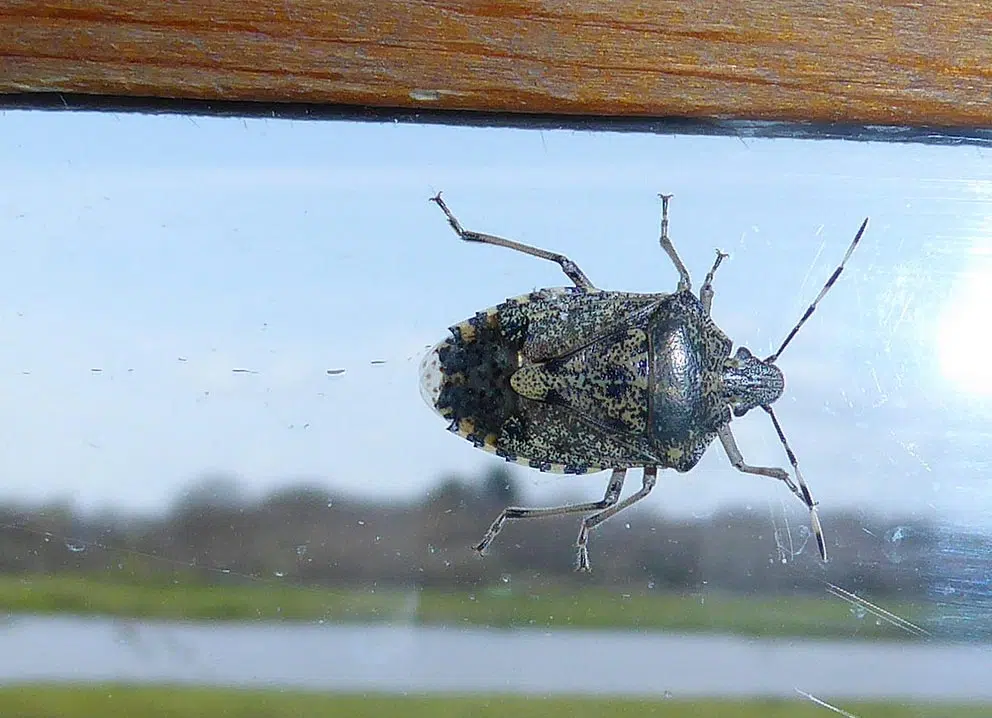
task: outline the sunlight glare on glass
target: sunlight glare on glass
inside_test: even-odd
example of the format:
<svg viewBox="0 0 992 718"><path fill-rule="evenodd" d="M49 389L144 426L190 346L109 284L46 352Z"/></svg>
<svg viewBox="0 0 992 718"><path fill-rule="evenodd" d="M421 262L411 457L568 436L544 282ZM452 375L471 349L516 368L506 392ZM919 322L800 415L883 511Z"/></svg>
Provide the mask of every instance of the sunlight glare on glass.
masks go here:
<svg viewBox="0 0 992 718"><path fill-rule="evenodd" d="M951 293L938 325L937 348L940 365L944 377L963 393L971 395L980 394L985 396L992 394L992 372L989 367L992 350L992 323L989 316L992 305L992 231L988 242L983 242L986 246L975 247L970 254L974 265L963 271L956 281L956 287Z"/></svg>

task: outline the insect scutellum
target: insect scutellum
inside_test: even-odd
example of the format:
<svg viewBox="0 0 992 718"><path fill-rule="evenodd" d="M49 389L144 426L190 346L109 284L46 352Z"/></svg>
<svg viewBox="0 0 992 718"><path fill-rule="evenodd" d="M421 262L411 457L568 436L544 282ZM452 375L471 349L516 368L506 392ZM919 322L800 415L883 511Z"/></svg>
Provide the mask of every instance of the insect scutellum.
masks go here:
<svg viewBox="0 0 992 718"><path fill-rule="evenodd" d="M539 470L566 473L612 470L603 500L549 508L506 507L474 548L483 553L508 520L585 513L576 543L578 570L589 570L587 543L591 529L647 496L655 485L658 468L692 469L714 438L719 438L731 464L741 472L781 480L808 508L821 557L826 561L826 549L815 503L798 467L798 462L771 407L784 391L784 376L775 362L837 280L868 225L865 219L841 262L775 353L762 360L741 345L731 357L732 342L712 321L713 277L726 255L720 250L696 297L691 278L668 235L670 195L662 195L660 245L680 275L675 293L639 294L599 290L569 257L496 236L464 229L438 194L433 198L460 239L499 246L557 263L575 287L541 290L509 300L451 328L453 336L434 347L421 365L421 389L430 406L450 422L450 429L488 451ZM737 445L729 422L758 406L768 414L792 466L795 479L782 468L748 465ZM644 468L642 488L621 502L620 497L626 473L630 468Z"/></svg>

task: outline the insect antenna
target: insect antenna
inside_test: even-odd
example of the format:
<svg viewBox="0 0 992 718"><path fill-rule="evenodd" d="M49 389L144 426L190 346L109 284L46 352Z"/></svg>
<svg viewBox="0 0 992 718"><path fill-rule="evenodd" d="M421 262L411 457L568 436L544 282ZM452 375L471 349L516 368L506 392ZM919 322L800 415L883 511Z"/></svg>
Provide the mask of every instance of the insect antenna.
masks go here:
<svg viewBox="0 0 992 718"><path fill-rule="evenodd" d="M827 560L825 543L821 526L816 508L817 504L813 499L799 468L797 460L771 407L767 405L761 406L769 415L794 471L798 487L789 480L786 480L793 492L797 494L809 508L812 527L818 546L821 557L823 561Z"/></svg>
<svg viewBox="0 0 992 718"><path fill-rule="evenodd" d="M801 318L791 330L776 352L765 359L766 364L775 362L797 333L814 312L818 304L840 276L846 263L857 246L868 224L868 218L866 218L857 233L839 265L825 284L817 296L807 309Z"/></svg>

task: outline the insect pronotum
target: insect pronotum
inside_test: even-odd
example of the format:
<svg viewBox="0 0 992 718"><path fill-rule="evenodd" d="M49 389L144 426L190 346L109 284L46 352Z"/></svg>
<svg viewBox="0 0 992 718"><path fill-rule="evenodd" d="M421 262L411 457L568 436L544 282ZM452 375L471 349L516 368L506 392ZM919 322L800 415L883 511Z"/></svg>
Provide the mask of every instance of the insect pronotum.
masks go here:
<svg viewBox="0 0 992 718"><path fill-rule="evenodd" d="M599 290L569 257L496 236L464 229L439 195L433 198L460 239L503 247L557 263L575 286L540 290L508 300L452 327L451 336L434 347L421 364L421 389L427 403L451 423L448 428L489 452L542 471L568 473L610 470L611 475L601 501L547 508L505 507L474 549L484 553L508 520L584 513L576 543L578 570L590 570L587 543L591 529L646 497L654 487L659 467L688 471L696 465L710 443L718 437L731 464L741 472L781 480L807 507L822 560L826 561L826 548L815 502L771 405L784 393L784 376L775 363L839 277L867 227L865 219L833 274L773 354L760 360L742 345L731 356L732 341L712 322L713 278L726 255L719 251L696 296L687 270L668 235L670 195L662 195L660 246L678 271L679 279L675 293L642 294ZM730 420L758 407L768 414L793 470L792 476L782 468L746 464L730 427ZM620 501L625 476L631 468L643 468L642 488Z"/></svg>

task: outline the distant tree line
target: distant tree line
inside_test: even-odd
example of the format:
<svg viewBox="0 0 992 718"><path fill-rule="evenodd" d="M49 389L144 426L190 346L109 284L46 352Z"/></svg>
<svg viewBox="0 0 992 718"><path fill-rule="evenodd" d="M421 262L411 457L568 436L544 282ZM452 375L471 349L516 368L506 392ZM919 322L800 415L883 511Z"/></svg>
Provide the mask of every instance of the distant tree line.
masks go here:
<svg viewBox="0 0 992 718"><path fill-rule="evenodd" d="M184 492L164 516L84 515L63 504L28 508L0 507L0 571L7 574L81 573L119 581L171 581L226 582L268 577L303 584L362 584L452 587L500 585L511 578L533 584L593 584L678 592L823 593L828 582L868 596L926 598L946 572L948 535L921 521L884 519L861 513L824 512L831 561L820 563L800 512L789 525L766 511L736 509L693 520L670 520L645 509L630 511L596 529L591 546L594 572L585 576L573 573L574 545L577 517L510 522L484 560L470 549L502 507L520 501L518 486L504 466L497 466L478 478L446 477L421 500L405 505L371 503L342 497L316 485L293 485L256 500L246 499L236 480L222 476L206 477Z"/></svg>

